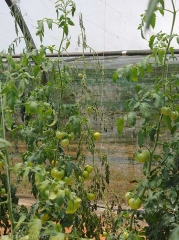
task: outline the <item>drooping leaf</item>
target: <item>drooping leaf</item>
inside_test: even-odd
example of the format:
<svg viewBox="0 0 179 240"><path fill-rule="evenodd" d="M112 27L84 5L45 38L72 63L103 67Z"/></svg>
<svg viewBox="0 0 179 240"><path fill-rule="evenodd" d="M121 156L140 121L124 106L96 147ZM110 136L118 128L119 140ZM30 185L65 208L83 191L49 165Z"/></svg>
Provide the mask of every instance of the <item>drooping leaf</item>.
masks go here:
<svg viewBox="0 0 179 240"><path fill-rule="evenodd" d="M151 114L150 105L148 103L144 102L142 103L141 103L139 107L140 109L140 111L144 118L149 118Z"/></svg>
<svg viewBox="0 0 179 240"><path fill-rule="evenodd" d="M18 91L18 93L19 97L23 95L25 88L25 81L23 80L21 80L19 84Z"/></svg>
<svg viewBox="0 0 179 240"><path fill-rule="evenodd" d="M14 122L14 120L12 112L6 112L5 115L5 125L8 130L10 131L13 129L11 129Z"/></svg>
<svg viewBox="0 0 179 240"><path fill-rule="evenodd" d="M118 78L118 74L117 71L115 71L112 78L114 83L115 82L116 82Z"/></svg>
<svg viewBox="0 0 179 240"><path fill-rule="evenodd" d="M131 112L127 115L127 119L128 123L132 126L135 126L136 122L137 116L136 112Z"/></svg>
<svg viewBox="0 0 179 240"><path fill-rule="evenodd" d="M143 129L141 129L138 133L138 143L139 147L142 147L146 139L146 131Z"/></svg>
<svg viewBox="0 0 179 240"><path fill-rule="evenodd" d="M50 19L45 20L47 21L47 24L50 30L51 29L52 31L52 27L53 21L54 20Z"/></svg>
<svg viewBox="0 0 179 240"><path fill-rule="evenodd" d="M65 234L63 233L58 233L58 234L54 236L50 236L49 240L65 240L66 238Z"/></svg>
<svg viewBox="0 0 179 240"><path fill-rule="evenodd" d="M163 49L159 49L158 52L158 57L160 64L163 64L163 62L165 54L165 50Z"/></svg>
<svg viewBox="0 0 179 240"><path fill-rule="evenodd" d="M16 224L15 229L14 227L14 231L17 231L21 224L22 223L23 223L26 218L26 215L22 215L19 219L17 223Z"/></svg>
<svg viewBox="0 0 179 240"><path fill-rule="evenodd" d="M155 35L152 35L149 40L149 45L150 49L153 49L153 44L156 37Z"/></svg>
<svg viewBox="0 0 179 240"><path fill-rule="evenodd" d="M120 136L122 132L123 132L124 124L124 118L120 118L116 121L117 131Z"/></svg>
<svg viewBox="0 0 179 240"><path fill-rule="evenodd" d="M156 108L160 108L162 105L163 98L163 94L162 93L158 93L154 92L152 95L152 97L154 101L154 105Z"/></svg>
<svg viewBox="0 0 179 240"><path fill-rule="evenodd" d="M1 138L0 139L0 148L11 147L11 143L5 139Z"/></svg>
<svg viewBox="0 0 179 240"><path fill-rule="evenodd" d="M145 22L146 20L146 29L148 29L151 24L151 21L153 21L152 17L153 19L153 14L156 9L157 5L158 4L160 0L150 0L149 5L148 3L148 7L146 13L146 17Z"/></svg>
<svg viewBox="0 0 179 240"><path fill-rule="evenodd" d="M135 82L139 81L138 80L138 71L137 67L133 66L131 69L131 79Z"/></svg>
<svg viewBox="0 0 179 240"><path fill-rule="evenodd" d="M42 224L40 219L36 218L35 217L32 221L31 223L30 221L29 228L29 240L39 239L40 231L42 227Z"/></svg>
<svg viewBox="0 0 179 240"><path fill-rule="evenodd" d="M169 240L178 240L179 232L179 226L177 226L173 231L170 236Z"/></svg>
<svg viewBox="0 0 179 240"><path fill-rule="evenodd" d="M13 171L16 175L18 171L22 165L22 163L18 163L14 165L16 166L13 167Z"/></svg>
<svg viewBox="0 0 179 240"><path fill-rule="evenodd" d="M165 125L167 128L167 129L171 130L172 128L172 122L169 116L163 116L163 120L165 124Z"/></svg>
<svg viewBox="0 0 179 240"><path fill-rule="evenodd" d="M151 141L154 142L155 141L156 127L152 127L149 131L149 136Z"/></svg>
<svg viewBox="0 0 179 240"><path fill-rule="evenodd" d="M23 178L22 183L23 181L24 186L26 186L26 180L28 175L30 171L30 167L26 167L24 173L23 174Z"/></svg>

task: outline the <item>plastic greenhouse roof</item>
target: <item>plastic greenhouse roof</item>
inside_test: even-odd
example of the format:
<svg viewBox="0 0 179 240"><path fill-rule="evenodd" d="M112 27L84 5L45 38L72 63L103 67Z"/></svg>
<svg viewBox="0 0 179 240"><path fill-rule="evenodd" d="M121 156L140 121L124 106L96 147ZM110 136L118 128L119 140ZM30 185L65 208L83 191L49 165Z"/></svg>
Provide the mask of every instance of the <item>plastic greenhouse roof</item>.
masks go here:
<svg viewBox="0 0 179 240"><path fill-rule="evenodd" d="M87 43L90 47L96 51L111 51L130 50L134 49L136 50L149 49L148 42L141 38L140 31L136 29L140 23L140 14L144 13L144 10L147 8L148 0L90 0L74 0L76 7L75 15L72 19L76 26L70 27L69 31L71 39L71 43L68 52L81 52L82 50L78 43L78 37L81 32L79 25L79 14L82 13L86 33ZM37 21L46 18L56 18L55 5L56 0L22 0L18 5L20 8L25 21L29 29L37 47L37 48L41 45L39 38L36 34ZM1 0L0 3L0 51L7 51L8 47L16 37L14 19L11 14L8 6L5 0ZM152 29L146 33L147 38L161 30L165 32L169 32L171 23L171 14L167 13L164 18L159 16L157 18L157 25L156 30ZM45 29L45 35L42 45L54 45L58 46L61 38L61 31L54 27L53 30ZM16 54L21 53L25 45L23 39L20 44L16 48ZM176 9L179 9L179 1L175 1L176 5ZM173 47L178 48L178 46L175 42ZM19 31L19 37L23 35L19 29ZM178 24L175 29L178 33ZM16 2L21 0L12 0ZM176 22L179 22L177 17Z"/></svg>

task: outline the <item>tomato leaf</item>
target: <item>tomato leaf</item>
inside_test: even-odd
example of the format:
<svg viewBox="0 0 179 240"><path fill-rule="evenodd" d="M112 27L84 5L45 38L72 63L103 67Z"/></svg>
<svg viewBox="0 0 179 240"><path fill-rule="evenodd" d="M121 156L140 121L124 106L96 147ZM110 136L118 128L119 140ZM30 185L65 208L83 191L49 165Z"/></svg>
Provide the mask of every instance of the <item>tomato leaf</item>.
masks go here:
<svg viewBox="0 0 179 240"><path fill-rule="evenodd" d="M117 131L119 135L121 135L123 131L124 125L124 118L120 118L116 121Z"/></svg>
<svg viewBox="0 0 179 240"><path fill-rule="evenodd" d="M138 82L138 68L135 66L134 65L131 69L131 78L134 82Z"/></svg>
<svg viewBox="0 0 179 240"><path fill-rule="evenodd" d="M171 187L169 195L170 197L171 203L174 204L176 202L177 198L177 192L172 188Z"/></svg>
<svg viewBox="0 0 179 240"><path fill-rule="evenodd" d="M5 115L5 124L6 128L10 131L13 130L11 128L14 122L14 120L12 112L6 112Z"/></svg>
<svg viewBox="0 0 179 240"><path fill-rule="evenodd" d="M19 219L18 222L17 222L15 227L14 230L15 231L18 229L21 224L22 223L23 223L26 218L26 215L22 215Z"/></svg>
<svg viewBox="0 0 179 240"><path fill-rule="evenodd" d="M57 193L57 198L56 196L55 202L57 202L58 206L61 206L64 202L65 195L65 191L63 190L59 190Z"/></svg>
<svg viewBox="0 0 179 240"><path fill-rule="evenodd" d="M52 30L53 19L52 21L52 19L48 19L46 20L48 27L48 28Z"/></svg>
<svg viewBox="0 0 179 240"><path fill-rule="evenodd" d="M165 124L165 125L170 131L172 129L172 125L171 120L169 116L163 116L163 120Z"/></svg>
<svg viewBox="0 0 179 240"><path fill-rule="evenodd" d="M151 114L150 107L150 105L148 103L144 102L142 103L141 103L139 107L140 109L140 111L144 118L149 118Z"/></svg>
<svg viewBox="0 0 179 240"><path fill-rule="evenodd" d="M146 131L143 129L141 129L138 133L138 143L139 147L142 147L146 139Z"/></svg>
<svg viewBox="0 0 179 240"><path fill-rule="evenodd" d="M148 8L146 12L146 16L145 20L146 24L146 28L147 30L152 23L152 26L155 26L154 22L154 18L153 20L154 16L153 16L155 9L156 11L157 4L158 4L160 0L150 0L149 5L148 3Z"/></svg>
<svg viewBox="0 0 179 240"><path fill-rule="evenodd" d="M36 218L35 218L30 222L29 227L29 240L33 240L35 235L36 239L40 239L37 237L39 237L41 228L42 228L42 224L40 219Z"/></svg>
<svg viewBox="0 0 179 240"><path fill-rule="evenodd" d="M22 165L22 163L18 163L14 165L16 166L13 167L13 171L16 175L18 171Z"/></svg>
<svg viewBox="0 0 179 240"><path fill-rule="evenodd" d="M149 136L151 141L154 142L155 141L156 127L152 127L149 131Z"/></svg>
<svg viewBox="0 0 179 240"><path fill-rule="evenodd" d="M0 148L11 147L11 143L5 139L1 138L0 139Z"/></svg>
<svg viewBox="0 0 179 240"><path fill-rule="evenodd" d="M26 167L24 172L23 175L23 183L25 187L26 185L26 180L28 175L30 171L30 167Z"/></svg>
<svg viewBox="0 0 179 240"><path fill-rule="evenodd" d="M63 233L58 233L58 234L54 236L50 236L49 240L65 240L66 238L65 234Z"/></svg>
<svg viewBox="0 0 179 240"><path fill-rule="evenodd" d="M127 119L128 123L132 126L135 126L136 122L137 116L136 112L131 112L127 115Z"/></svg>
<svg viewBox="0 0 179 240"><path fill-rule="evenodd" d="M152 35L149 40L149 45L150 49L153 49L153 44L156 37L155 35Z"/></svg>

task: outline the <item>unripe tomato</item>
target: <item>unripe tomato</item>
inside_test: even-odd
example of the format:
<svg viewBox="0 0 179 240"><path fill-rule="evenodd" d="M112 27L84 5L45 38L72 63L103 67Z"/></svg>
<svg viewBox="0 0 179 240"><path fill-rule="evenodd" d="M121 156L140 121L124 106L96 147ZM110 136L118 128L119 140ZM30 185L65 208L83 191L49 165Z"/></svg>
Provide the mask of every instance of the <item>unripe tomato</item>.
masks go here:
<svg viewBox="0 0 179 240"><path fill-rule="evenodd" d="M65 139L62 139L61 142L60 142L63 147L64 147L69 145L69 141L66 137Z"/></svg>
<svg viewBox="0 0 179 240"><path fill-rule="evenodd" d="M62 179L64 177L65 173L66 172L62 169L58 171L57 174L56 178L58 179Z"/></svg>
<svg viewBox="0 0 179 240"><path fill-rule="evenodd" d="M5 188L0 188L0 194L5 194L6 192Z"/></svg>
<svg viewBox="0 0 179 240"><path fill-rule="evenodd" d="M56 138L60 139L64 138L67 134L66 132L61 131L57 131L56 134Z"/></svg>
<svg viewBox="0 0 179 240"><path fill-rule="evenodd" d="M128 203L131 208L135 210L139 209L141 207L142 203L141 199L138 197L137 199L133 198L129 199Z"/></svg>
<svg viewBox="0 0 179 240"><path fill-rule="evenodd" d="M92 112L92 106L88 106L87 108L87 112L90 113Z"/></svg>
<svg viewBox="0 0 179 240"><path fill-rule="evenodd" d="M129 200L129 199L133 198L133 193L132 192L128 192L125 194L125 198L128 202Z"/></svg>
<svg viewBox="0 0 179 240"><path fill-rule="evenodd" d="M68 133L68 139L71 141L73 141L75 137L74 133L72 131L69 135Z"/></svg>
<svg viewBox="0 0 179 240"><path fill-rule="evenodd" d="M51 163L52 166L56 166L57 168L58 164L58 161L52 160Z"/></svg>
<svg viewBox="0 0 179 240"><path fill-rule="evenodd" d="M95 141L96 140L97 141L99 139L101 135L99 132L95 132L93 135Z"/></svg>
<svg viewBox="0 0 179 240"><path fill-rule="evenodd" d="M33 165L33 163L29 161L28 163L27 161L27 167L32 167Z"/></svg>
<svg viewBox="0 0 179 240"><path fill-rule="evenodd" d="M51 171L51 176L56 179L62 179L64 177L65 173L65 171L63 170L58 170L55 166Z"/></svg>
<svg viewBox="0 0 179 240"><path fill-rule="evenodd" d="M103 236L106 237L108 236L106 235L108 235L106 231L103 231Z"/></svg>
<svg viewBox="0 0 179 240"><path fill-rule="evenodd" d="M30 101L32 102L29 102L28 109L31 114L33 114L37 113L38 103L34 101Z"/></svg>
<svg viewBox="0 0 179 240"><path fill-rule="evenodd" d="M176 111L171 111L170 114L170 118L171 120L175 120L179 117L179 113Z"/></svg>
<svg viewBox="0 0 179 240"><path fill-rule="evenodd" d="M85 170L86 171L89 173L91 173L93 171L93 167L90 165L86 165Z"/></svg>
<svg viewBox="0 0 179 240"><path fill-rule="evenodd" d="M50 218L48 214L46 213L45 213L39 218L43 221L46 221Z"/></svg>
<svg viewBox="0 0 179 240"><path fill-rule="evenodd" d="M88 179L89 177L89 173L87 171L83 171L82 174L82 176L85 178L83 179Z"/></svg>
<svg viewBox="0 0 179 240"><path fill-rule="evenodd" d="M129 239L129 234L126 230L123 234L123 235L126 240Z"/></svg>
<svg viewBox="0 0 179 240"><path fill-rule="evenodd" d="M135 156L134 159L138 162L143 163L149 160L150 156L150 152L147 150L143 150L142 152L138 152Z"/></svg>
<svg viewBox="0 0 179 240"><path fill-rule="evenodd" d="M64 179L65 183L68 185L70 185L73 181L73 177L70 175L68 178L67 175Z"/></svg>
<svg viewBox="0 0 179 240"><path fill-rule="evenodd" d="M83 78L83 74L81 73L79 73L78 76L79 78Z"/></svg>
<svg viewBox="0 0 179 240"><path fill-rule="evenodd" d="M56 178L58 171L58 169L57 168L53 168L51 171L51 176L54 178Z"/></svg>
<svg viewBox="0 0 179 240"><path fill-rule="evenodd" d="M160 110L162 114L166 116L170 114L170 108L165 106L160 109Z"/></svg>
<svg viewBox="0 0 179 240"><path fill-rule="evenodd" d="M95 200L95 194L93 193L87 193L87 199L91 201Z"/></svg>

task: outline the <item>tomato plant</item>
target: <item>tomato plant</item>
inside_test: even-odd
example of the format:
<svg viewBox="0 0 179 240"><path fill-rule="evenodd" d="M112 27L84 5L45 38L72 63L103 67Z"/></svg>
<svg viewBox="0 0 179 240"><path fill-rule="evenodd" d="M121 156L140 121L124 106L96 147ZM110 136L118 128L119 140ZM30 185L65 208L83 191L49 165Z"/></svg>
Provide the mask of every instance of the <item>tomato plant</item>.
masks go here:
<svg viewBox="0 0 179 240"><path fill-rule="evenodd" d="M167 240L173 237L177 231L177 224L179 223L178 212L172 211L177 208L178 185L177 180L179 176L178 171L179 167L178 160L179 153L178 148L178 125L179 119L178 96L178 91L176 91L178 78L176 74L170 76L168 66L172 67L170 60L175 57L174 49L171 45L173 41L178 39L178 34L173 33L176 19L176 7L173 0L171 0L171 10L167 9L164 1L156 1L154 5L152 0L149 5L150 10L141 15L141 22L139 29L143 38L145 39L145 29L150 26L155 27L156 17L156 11L163 13L169 10L172 15L172 21L170 33L159 32L148 39L149 46L151 50L151 54L138 63L129 65L122 68L117 69L113 76L114 83L118 78L124 78L132 84L134 90L126 103L126 115L117 120L117 129L119 134L122 134L124 127L129 126L135 128L136 133L136 140L138 151L134 156L134 160L143 163L143 170L144 178L138 181L137 185L133 191L132 199L128 193L126 196L130 208L134 210L130 216L130 222L128 222L128 215L120 213L117 222L121 228L125 225L129 230L129 238L139 239L143 238L141 232L144 231L145 238L151 240ZM146 86L142 83L142 79L146 74L150 75L154 74L157 80ZM139 231L134 227L139 225L141 220L146 221L147 227L140 226ZM141 218L139 209L142 205L144 211ZM168 133L165 137L162 133Z"/></svg>
<svg viewBox="0 0 179 240"><path fill-rule="evenodd" d="M58 0L55 6L58 19L42 19L37 22L37 35L43 41L45 23L51 29L55 24L62 32L58 53L59 57L54 60L48 58L47 53L56 51L55 46L45 46L41 45L39 49L28 49L31 44L26 38L27 48L18 60L14 60L11 52L0 55L0 69L4 74L5 78L0 87L1 112L2 136L0 136L0 213L1 226L5 229L5 236L10 232L14 240L33 239L44 239L67 239L85 238L98 240L103 228L103 224L94 211L88 200L96 202L100 199L105 188L105 182L109 181L109 170L107 158L99 159L105 169L104 174L100 174L94 163L96 153L101 154L96 148L94 141L100 139L100 132L93 136L92 127L86 107L90 105L91 109L97 109L95 95L86 84L87 80L86 68L80 71L84 74L78 75L74 69L65 62L61 64L63 60L61 55L69 46L70 42L69 27L74 25L72 20L75 10L75 3L70 0L64 1ZM26 189L28 184L28 191L37 199L36 203L29 208L18 206L18 199L15 188L11 181L12 172L16 175L18 183L23 184ZM11 165L10 157L8 151L13 149L10 141L15 140L17 146L19 141L25 147L18 163ZM83 94L81 97L76 87L75 80L78 76ZM85 185L84 180L89 180L91 190ZM91 165L86 165L87 159L92 159ZM65 232L67 228L71 229L70 234ZM71 155L71 145L73 145L73 152ZM83 33L82 41L85 41ZM86 233L84 237L84 225ZM81 32L85 29L81 27ZM94 191L94 194L89 191Z"/></svg>

